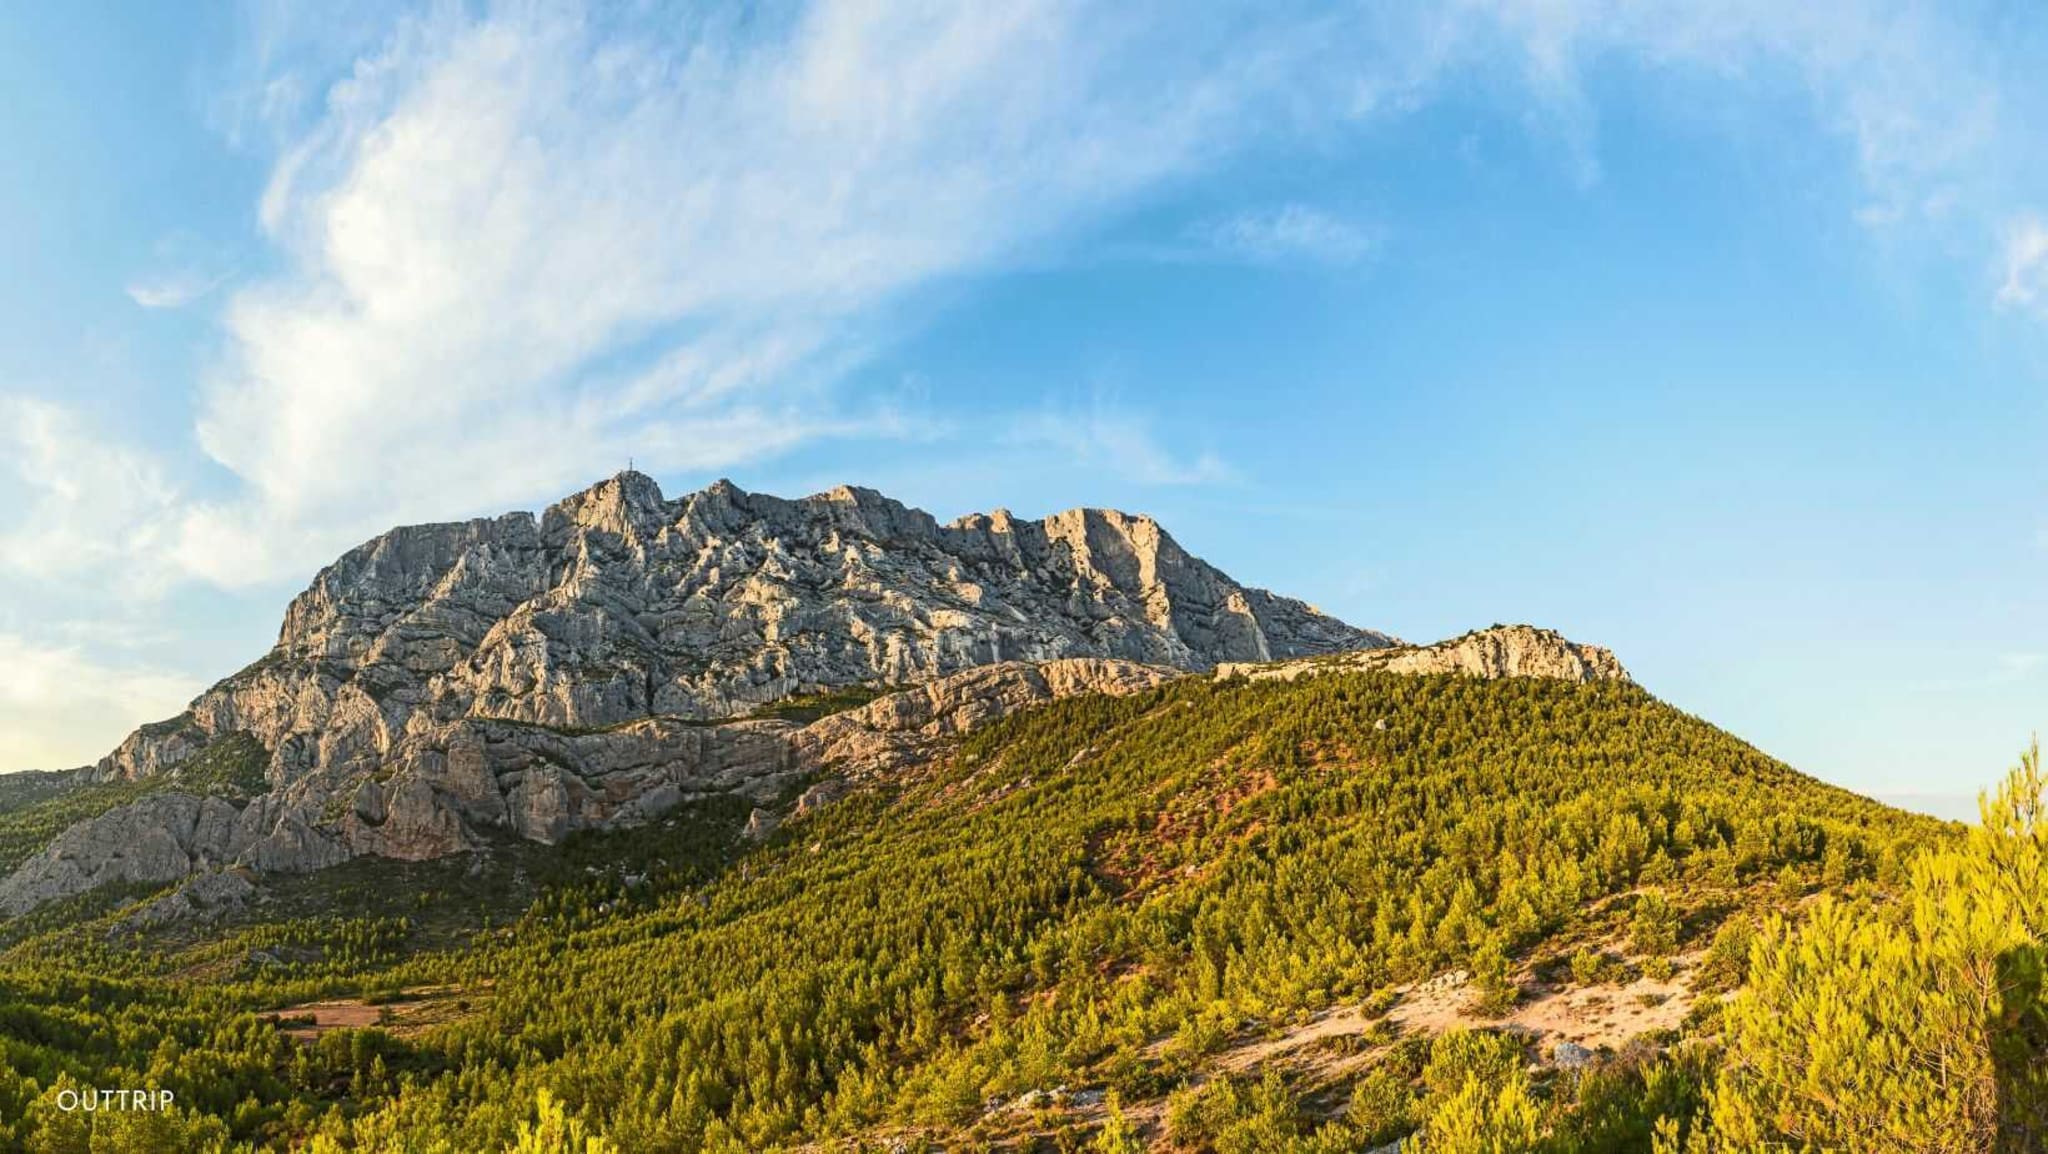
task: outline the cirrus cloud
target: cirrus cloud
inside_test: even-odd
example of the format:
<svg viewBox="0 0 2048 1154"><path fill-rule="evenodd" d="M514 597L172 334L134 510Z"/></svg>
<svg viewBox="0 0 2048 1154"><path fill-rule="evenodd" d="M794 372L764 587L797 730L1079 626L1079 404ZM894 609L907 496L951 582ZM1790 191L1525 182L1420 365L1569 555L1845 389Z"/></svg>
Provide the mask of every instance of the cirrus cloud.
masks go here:
<svg viewBox="0 0 2048 1154"><path fill-rule="evenodd" d="M611 471L630 454L658 470L695 471L758 458L819 437L899 435L917 419L832 390L887 325L886 305L923 285L997 265L1061 227L1210 162L1261 117L1282 79L1271 62L1300 52L1297 29L1191 18L1152 65L1139 67L1164 12L1042 0L993 11L936 4L818 3L769 31L720 15L617 27L571 8L513 6L473 19L443 13L411 21L330 92L325 118L282 155L261 212L289 270L236 292L226 308L227 358L203 391L196 431L206 453L244 483L239 496L192 510L181 557L212 580L263 579L347 538L446 507L451 492L473 507L518 501Z"/></svg>
<svg viewBox="0 0 2048 1154"><path fill-rule="evenodd" d="M1203 225L1194 230L1195 239L1207 249L1226 258L1266 264L1297 260L1330 265L1351 265L1368 256L1375 242L1371 231L1360 224L1307 205L1292 202L1273 208L1247 211Z"/></svg>
<svg viewBox="0 0 2048 1154"><path fill-rule="evenodd" d="M923 436L943 422L844 386L901 321L895 307L917 293L1026 260L1124 207L1226 164L1248 144L1316 147L1351 124L1407 114L1462 76L1516 70L1539 132L1563 142L1567 170L1596 179L1599 123L1584 77L1609 60L1678 73L1739 93L1760 75L1796 77L1819 120L1850 142L1863 189L1850 211L1869 221L1989 217L2015 147L1986 45L1930 5L1471 0L1449 6L1185 5L1033 0L992 10L937 3L819 0L775 9L513 3L348 17L325 80L307 62L322 17L299 12L259 40L246 99L221 101L236 123L260 122L278 151L258 212L276 271L238 284L221 309L221 354L198 390L192 440L228 481L201 497L166 497L140 449L108 467L132 478L155 531L132 559L165 575L237 586L291 577L388 524L502 508L566 490L634 457L656 471L699 472L757 461L823 439ZM1374 232L1327 210L1287 201L1202 225L1195 239L1228 260L1352 263L1370 254ZM2029 305L2040 291L2040 256L2022 231L2002 246L2001 303ZM169 307L213 286L174 278L131 285L138 303ZM1100 436L1048 440L1101 457ZM1176 467L1137 472L1207 479L1217 469Z"/></svg>
<svg viewBox="0 0 2048 1154"><path fill-rule="evenodd" d="M2015 221L2008 228L2004 249L2004 273L1997 300L2003 305L2048 310L2048 225L2030 214Z"/></svg>

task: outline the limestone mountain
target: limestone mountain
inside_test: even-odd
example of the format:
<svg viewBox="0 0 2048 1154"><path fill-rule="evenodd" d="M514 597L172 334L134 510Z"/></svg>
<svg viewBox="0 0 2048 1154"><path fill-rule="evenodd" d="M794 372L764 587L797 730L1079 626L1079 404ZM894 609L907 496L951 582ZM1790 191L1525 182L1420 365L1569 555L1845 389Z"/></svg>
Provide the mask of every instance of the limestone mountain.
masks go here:
<svg viewBox="0 0 2048 1154"><path fill-rule="evenodd" d="M419 729L464 720L494 719L593 730L653 717L698 721L734 718L789 696L856 684L903 685L998 661L1104 657L1187 670L1391 645L1392 637L1346 625L1300 602L1242 586L1185 551L1151 518L1083 508L1028 522L1000 510L944 524L870 490L846 487L796 501L745 492L726 482L669 502L650 477L628 471L533 515L399 528L356 548L322 571L288 609L277 644L264 659L206 691L181 718L140 729L92 770L95 779L144 777L175 765L224 733L249 732L271 753L270 780L282 786L310 771L375 762Z"/></svg>
<svg viewBox="0 0 2048 1154"><path fill-rule="evenodd" d="M99 788L148 782L163 789L70 829L0 885L0 911L13 912L111 882L157 884L230 862L267 870L313 870L365 854L416 860L470 849L488 828L551 843L581 828L639 823L693 797L720 791L767 799L812 770L792 721L749 717L782 701L857 687L866 696L989 666L1045 681L1032 667L1061 661L1067 688L1154 681L1162 674L1395 646L1393 637L1341 623L1303 603L1242 585L1185 551L1151 518L1092 508L1023 521L1002 510L945 524L868 489L845 487L796 501L745 492L727 482L669 501L650 477L628 471L533 514L395 529L341 556L292 602L271 653L206 691L179 717L140 728L82 777ZM242 786L234 791L188 788L187 776L218 778L225 764Z"/></svg>

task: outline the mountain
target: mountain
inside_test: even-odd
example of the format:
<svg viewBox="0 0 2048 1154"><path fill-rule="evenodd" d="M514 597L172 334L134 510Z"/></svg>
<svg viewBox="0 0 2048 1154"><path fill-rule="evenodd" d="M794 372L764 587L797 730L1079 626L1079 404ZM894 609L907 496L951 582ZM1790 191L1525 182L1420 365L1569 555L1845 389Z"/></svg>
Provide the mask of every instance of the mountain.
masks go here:
<svg viewBox="0 0 2048 1154"><path fill-rule="evenodd" d="M0 1150L502 1150L587 1154L853 1149L1364 1151L1558 1150L1723 1154L1771 1147L1918 1151L1927 1132L1969 1135L1950 1149L2037 1149L2048 1130L2048 953L2037 917L2048 833L2029 825L2048 777L2011 787L1997 833L1959 831L1817 782L1649 694L1610 651L1529 625L1501 625L1409 646L1229 580L1143 518L1089 509L1024 523L999 513L946 525L862 489L785 502L718 485L674 502L629 473L531 516L396 530L340 558L293 603L273 652L89 768L0 786ZM175 1109L71 1111L64 1096L95 1085L170 1090Z"/></svg>
<svg viewBox="0 0 2048 1154"><path fill-rule="evenodd" d="M865 696L979 667L1091 659L1186 671L1395 645L1391 636L1346 625L1300 602L1242 586L1183 549L1152 519L1082 508L1027 522L1000 510L944 524L870 490L847 487L795 501L745 492L725 481L671 502L647 476L628 471L532 515L395 529L341 556L292 602L271 653L203 693L183 715L139 729L83 776L123 805L65 832L0 884L0 915L110 884L158 884L229 863L274 872L326 868L365 854L417 861L476 848L493 829L552 844L580 830L644 823L696 795L724 791L766 802L818 767L799 754L776 707L831 694Z"/></svg>
<svg viewBox="0 0 2048 1154"><path fill-rule="evenodd" d="M356 548L322 571L288 609L276 646L263 660L205 692L181 718L139 730L94 769L96 779L141 777L172 767L221 733L250 732L271 752L273 781L386 757L419 718L429 725L484 718L591 730L657 716L692 721L731 718L792 695L855 684L903 684L982 664L1092 656L1197 670L1225 661L1262 661L1392 644L1389 636L1348 626L1300 602L1242 586L1185 551L1150 518L1088 508L1024 522L1001 510L944 524L867 489L844 487L797 501L744 492L726 481L670 502L650 477L628 471L533 515L400 528Z"/></svg>

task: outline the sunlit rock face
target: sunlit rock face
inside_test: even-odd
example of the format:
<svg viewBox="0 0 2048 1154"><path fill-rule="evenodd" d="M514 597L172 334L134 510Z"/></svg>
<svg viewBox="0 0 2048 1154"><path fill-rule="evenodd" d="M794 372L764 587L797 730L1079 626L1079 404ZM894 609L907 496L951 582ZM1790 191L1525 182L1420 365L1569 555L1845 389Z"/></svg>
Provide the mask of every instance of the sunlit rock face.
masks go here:
<svg viewBox="0 0 2048 1154"><path fill-rule="evenodd" d="M911 685L975 665L1094 657L1191 670L1390 645L1389 636L1348 626L1300 602L1242 586L1183 550L1150 518L1088 508L1023 522L1002 511L945 524L869 490L845 487L797 501L746 493L726 481L670 502L648 476L627 472L558 503L542 514L397 529L362 545L323 570L289 608L277 644L267 657L202 694L185 718L140 730L93 769L96 779L146 777L186 759L214 735L245 730L273 752L272 783L282 786L309 772L383 762L409 737L461 720L496 719L575 730L603 729L650 717L729 719L791 695L851 684Z"/></svg>
<svg viewBox="0 0 2048 1154"><path fill-rule="evenodd" d="M1121 692L1231 662L1265 662L1395 645L1393 638L1342 623L1301 602L1243 586L1185 551L1151 518L1089 508L1023 521L1002 510L945 524L870 490L844 487L796 501L745 492L727 482L669 501L651 478L629 471L532 514L394 529L338 558L291 604L272 652L203 693L182 716L138 730L86 774L93 781L169 776L220 738L247 733L266 751L269 792L240 807L179 792L153 797L66 831L64 858L42 854L0 885L0 905L22 908L110 881L162 881L226 862L268 871L320 869L365 853L414 861L472 849L489 828L553 843L578 830L641 823L689 799L720 793L768 800L835 758L876 765L1020 706L1076 692ZM793 722L742 719L780 700L854 685L905 690L807 737ZM185 821L188 807L216 810L203 831Z"/></svg>
<svg viewBox="0 0 2048 1154"><path fill-rule="evenodd" d="M1429 645L1388 645L1321 657L1257 664L1226 662L1215 667L1218 678L1245 677L1255 680L1296 678L1331 672L1378 671L1411 675L1454 674L1486 678L1540 678L1577 682L1633 680L1610 649L1574 642L1554 631L1527 625L1497 625Z"/></svg>

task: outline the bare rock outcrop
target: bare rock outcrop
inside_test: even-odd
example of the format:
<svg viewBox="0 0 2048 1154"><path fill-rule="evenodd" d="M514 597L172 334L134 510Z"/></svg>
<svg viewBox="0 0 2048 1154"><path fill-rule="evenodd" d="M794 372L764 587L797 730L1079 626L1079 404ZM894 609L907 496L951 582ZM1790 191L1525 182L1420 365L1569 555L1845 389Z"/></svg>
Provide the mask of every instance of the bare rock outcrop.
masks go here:
<svg viewBox="0 0 2048 1154"><path fill-rule="evenodd" d="M115 883L159 884L174 881L202 868L227 862L249 842L250 831L241 821L243 813L224 799L180 793L164 793L147 797L74 825L0 883L0 915L17 916L44 903Z"/></svg>
<svg viewBox="0 0 2048 1154"><path fill-rule="evenodd" d="M1348 626L1300 602L1242 586L1185 551L1150 517L1082 508L1033 521L999 511L944 524L870 490L846 487L796 501L745 492L725 481L671 502L647 476L628 471L543 512L394 530L343 555L289 606L276 646L262 660L205 691L181 717L139 730L91 771L96 780L152 776L227 733L250 732L270 753L273 786L329 770L368 770L388 761L407 739L467 719L495 719L590 731L659 716L698 721L738 718L786 696L854 684L911 685L974 666L1091 656L1201 671L1228 661L1269 661L1394 643L1385 635Z"/></svg>
<svg viewBox="0 0 2048 1154"><path fill-rule="evenodd" d="M512 720L468 718L408 727L373 773L321 767L243 805L176 792L154 795L74 827L0 884L0 915L11 915L112 882L163 883L226 865L273 873L317 870L366 854L418 861L471 850L488 829L506 829L537 842L554 843L580 830L618 828L647 822L688 801L713 796L738 796L754 803L746 836L765 839L780 822L832 803L858 784L933 758L958 738L1019 710L1077 695L1141 693L1188 674L1181 669L1114 659L1072 658L1039 663L1005 662L962 670L806 723L769 719L703 723L648 717L599 731L568 730ZM1527 626L1497 627L1431 646L1387 648L1279 663L1219 665L1216 678L1291 679L1334 671L1373 669L1392 673L1551 678L1578 682L1629 677L1608 651ZM164 900L150 908L165 916L212 905ZM810 784L786 814L772 808L807 780Z"/></svg>
<svg viewBox="0 0 2048 1154"><path fill-rule="evenodd" d="M959 736L1021 708L1075 695L1136 693L1189 674L1292 678L1334 668L1590 679L1628 677L1608 652L1527 627L1501 627L1419 649L1336 620L1303 603L1244 586L1187 553L1150 518L1091 508L1025 521L1002 511L943 523L867 489L841 488L796 501L745 492L727 482L669 501L649 478L629 471L534 514L397 529L344 554L292 602L271 652L203 693L180 717L140 729L83 776L153 782L161 791L70 828L0 883L0 917L111 883L165 884L185 877L314 871L367 855L418 861L469 851L501 831L552 844L581 831L636 826L699 798L740 797L762 812L761 834L796 788L808 787L791 813L812 813L861 781L933 756ZM872 702L805 724L754 714L782 699L854 686L883 691ZM191 783L223 764L224 740L260 759L263 780L228 801ZM239 900L228 882L159 903L165 917Z"/></svg>
<svg viewBox="0 0 2048 1154"><path fill-rule="evenodd" d="M1263 664L1221 663L1214 672L1218 679L1240 677L1256 680L1288 680L1330 672L1373 670L1409 675L1456 674L1486 678L1542 678L1576 682L1633 680L1614 654L1605 648L1573 642L1556 632L1527 625L1498 625L1430 645L1385 647L1314 658Z"/></svg>
<svg viewBox="0 0 2048 1154"><path fill-rule="evenodd" d="M137 930L170 922L189 920L211 920L240 908L256 893L256 887L240 870L223 870L197 874L168 894L150 901L126 916L115 926L116 932Z"/></svg>
<svg viewBox="0 0 2048 1154"><path fill-rule="evenodd" d="M73 827L0 884L0 915L11 915L113 882L161 883L227 864L263 872L308 872L367 855L421 861L476 848L486 829L507 829L534 841L553 844L580 830L621 828L648 822L693 799L738 796L765 808L808 778L820 778L798 800L796 812L811 812L844 794L848 782L928 758L948 740L1030 705L1081 694L1137 692L1181 675L1178 670L1100 659L1074 659L1038 665L1016 662L966 670L808 724L773 719L694 724L666 718L645 719L597 733L569 732L502 720L465 720L408 735L375 774L314 771L239 808L224 799L172 793L154 795ZM762 807L749 836L765 836L781 818ZM184 908L172 901L159 914Z"/></svg>
<svg viewBox="0 0 2048 1154"><path fill-rule="evenodd" d="M534 514L395 529L341 556L291 603L271 652L202 693L181 716L140 728L82 776L89 781L152 780L167 791L78 825L0 884L0 914L112 882L162 882L226 861L265 872L318 870L365 854L416 861L473 849L490 828L553 843L579 830L630 825L714 792L768 801L825 763L899 759L1021 704L1240 661L1270 661L1395 643L1286 598L1243 586L1185 551L1151 518L1093 508L1025 521L1000 510L946 524L867 489L844 487L796 501L745 492L727 482L669 501L649 477L628 471ZM782 698L855 685L926 688L887 697L826 733L801 739L793 722L743 719ZM239 808L172 779L230 739L259 747L267 790ZM204 832L186 820L195 805L208 813Z"/></svg>
<svg viewBox="0 0 2048 1154"><path fill-rule="evenodd" d="M946 741L1022 708L1062 698L1098 693L1120 696L1149 689L1183 674L1176 669L1103 659L1073 659L1034 665L1015 661L963 672L917 688L887 696L859 708L823 718L795 734L792 741L802 764L809 768L830 766L856 777L887 771L924 758Z"/></svg>

